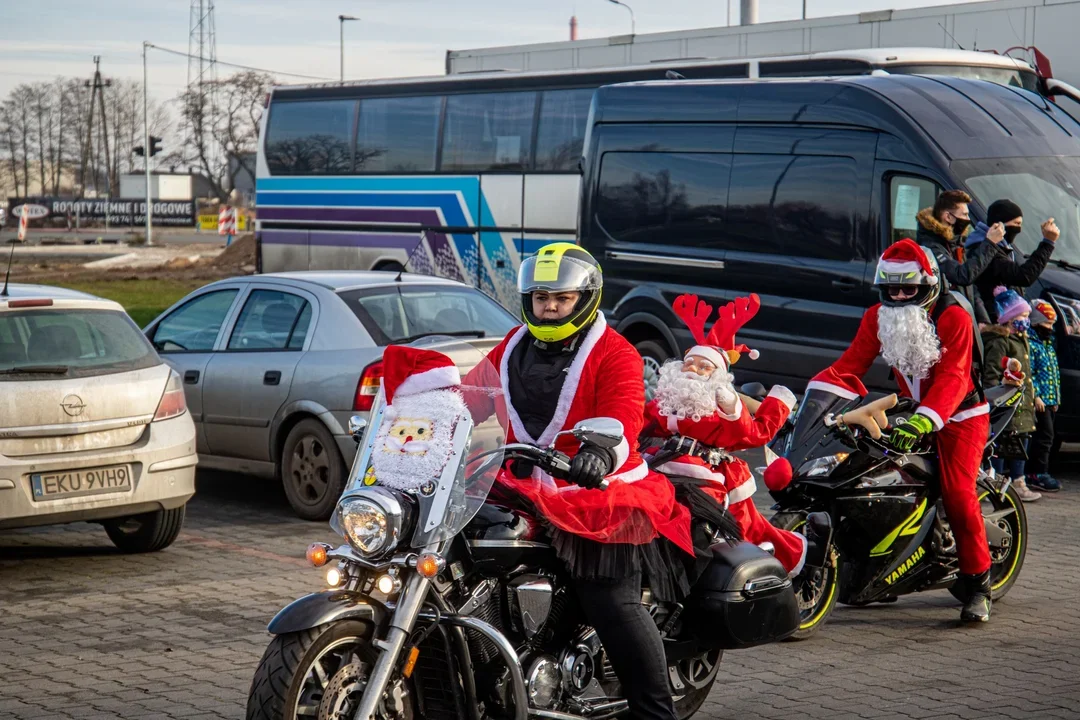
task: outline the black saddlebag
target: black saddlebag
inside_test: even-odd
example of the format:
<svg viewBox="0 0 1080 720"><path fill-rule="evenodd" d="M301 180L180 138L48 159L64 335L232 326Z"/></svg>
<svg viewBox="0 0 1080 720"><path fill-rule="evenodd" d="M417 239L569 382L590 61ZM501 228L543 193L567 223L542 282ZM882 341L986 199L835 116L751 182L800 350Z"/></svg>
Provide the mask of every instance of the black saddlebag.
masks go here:
<svg viewBox="0 0 1080 720"><path fill-rule="evenodd" d="M749 542L733 544L723 542L712 546L713 558L687 598L684 630L702 645L711 649L739 649L779 641L793 634L798 628L800 618L797 600L786 572L781 563L769 553Z"/></svg>

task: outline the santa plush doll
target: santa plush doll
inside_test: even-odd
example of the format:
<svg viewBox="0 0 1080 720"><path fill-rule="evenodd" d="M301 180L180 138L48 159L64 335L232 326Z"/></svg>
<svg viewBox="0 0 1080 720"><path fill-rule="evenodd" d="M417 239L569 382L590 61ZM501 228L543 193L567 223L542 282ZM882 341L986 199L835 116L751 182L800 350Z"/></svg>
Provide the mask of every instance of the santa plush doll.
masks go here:
<svg viewBox="0 0 1080 720"><path fill-rule="evenodd" d="M447 356L435 351L392 345L384 351L383 360L385 371L382 386L386 401L383 417L377 433L372 460L374 480L383 485L402 490L422 489L438 480L451 455L453 435L457 422L468 413L459 389L461 380L458 369Z"/></svg>
<svg viewBox="0 0 1080 720"><path fill-rule="evenodd" d="M734 388L730 367L745 353L755 360L759 353L735 342L735 333L760 309L760 299L755 294L737 299L720 309L718 319L706 335L705 327L714 309L693 295L679 296L673 306L676 315L687 324L696 342L681 359L668 362L661 369L656 395L646 407L646 435L667 440L651 450L658 463L653 468L667 475L692 478L702 481L701 489L720 503L728 506L745 539L756 544L772 542L776 557L792 575L800 573L806 559L807 543L805 536L773 527L758 511L751 500L757 485L746 462L728 453L763 446L774 438L795 405L795 395L784 386L774 386L753 415Z"/></svg>

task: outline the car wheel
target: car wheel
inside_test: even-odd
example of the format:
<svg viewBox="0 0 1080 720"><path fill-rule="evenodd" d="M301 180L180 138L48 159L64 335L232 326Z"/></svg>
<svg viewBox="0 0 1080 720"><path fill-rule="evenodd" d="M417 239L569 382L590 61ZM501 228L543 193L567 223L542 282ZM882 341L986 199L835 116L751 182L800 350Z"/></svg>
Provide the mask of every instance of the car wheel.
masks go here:
<svg viewBox="0 0 1080 720"><path fill-rule="evenodd" d="M284 490L291 506L302 519L323 521L330 517L344 488L347 471L332 435L320 421L313 419L305 419L296 425L287 436L282 451L280 469Z"/></svg>
<svg viewBox="0 0 1080 720"><path fill-rule="evenodd" d="M654 340L639 341L635 346L644 361L644 378L646 399L647 403L653 399L658 381L661 366L672 356L665 346Z"/></svg>
<svg viewBox="0 0 1080 720"><path fill-rule="evenodd" d="M126 553L142 553L162 550L173 543L181 531L185 516L185 505L169 510L162 510L105 521L103 525L110 539L118 549Z"/></svg>

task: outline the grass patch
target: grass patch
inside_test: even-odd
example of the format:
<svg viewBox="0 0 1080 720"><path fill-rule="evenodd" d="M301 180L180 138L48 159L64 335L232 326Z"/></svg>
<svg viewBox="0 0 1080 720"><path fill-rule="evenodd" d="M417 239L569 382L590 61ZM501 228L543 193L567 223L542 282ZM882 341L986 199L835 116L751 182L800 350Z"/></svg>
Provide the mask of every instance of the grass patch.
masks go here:
<svg viewBox="0 0 1080 720"><path fill-rule="evenodd" d="M183 280L179 279L118 279L114 280L71 281L55 281L50 284L88 293L100 297L115 301L121 304L139 327L144 327L172 304L194 290L205 285L208 281L204 279Z"/></svg>

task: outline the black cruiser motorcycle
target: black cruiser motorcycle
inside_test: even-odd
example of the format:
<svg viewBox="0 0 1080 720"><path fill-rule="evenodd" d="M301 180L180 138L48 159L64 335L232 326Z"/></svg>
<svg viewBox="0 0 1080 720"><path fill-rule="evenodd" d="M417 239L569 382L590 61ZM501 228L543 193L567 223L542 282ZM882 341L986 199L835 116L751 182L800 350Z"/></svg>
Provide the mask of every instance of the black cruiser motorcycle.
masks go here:
<svg viewBox="0 0 1080 720"><path fill-rule="evenodd" d="M833 549L829 563L799 586L800 628L790 639L797 640L811 636L823 625L837 602L856 606L893 601L902 594L947 588L960 600L960 592L953 586L958 574L956 542L944 512L938 480L938 464L932 436L908 454L897 452L862 429L835 422L837 416L885 397L879 393L849 401L819 390L809 390L792 422L766 450L788 459L794 471L790 485L772 495L776 501L773 525L800 532L810 512L829 512L833 523ZM993 601L1002 598L1016 581L1026 556L1028 532L1026 510L1007 479L997 479L989 461L994 441L1011 420L1020 398L1020 389L1001 385L985 392L991 408L991 432L977 484L992 561L991 580ZM886 412L891 427L901 424L919 405L906 397Z"/></svg>
<svg viewBox="0 0 1080 720"><path fill-rule="evenodd" d="M356 417L349 425L359 443L349 482L330 524L347 541L339 547L313 544L307 554L314 565L327 567L327 589L299 599L280 611L267 628L273 637L258 667L250 689L247 716L251 720L306 718L364 720L531 718L599 720L625 714L627 705L596 632L584 622L564 567L548 543L542 525L523 501L500 497L500 506L488 501L498 471L512 458L525 458L557 477L569 471L568 458L554 449L504 443L506 433L496 416L477 423L467 416L458 419L453 430L453 449L439 479L408 492L380 486L371 463L385 406L380 392L368 424ZM657 604L646 588L642 598L664 636L671 692L680 718L689 718L702 705L716 679L724 650L780 641L798 629L798 606L787 574L776 559L753 544L723 540L718 531L707 566L684 604ZM620 422L599 418L581 423L570 432L578 441L612 448L624 439ZM450 356L463 374L486 359L472 345L446 337L416 343ZM500 388L467 387L460 388L468 403L471 392L499 399Z"/></svg>

